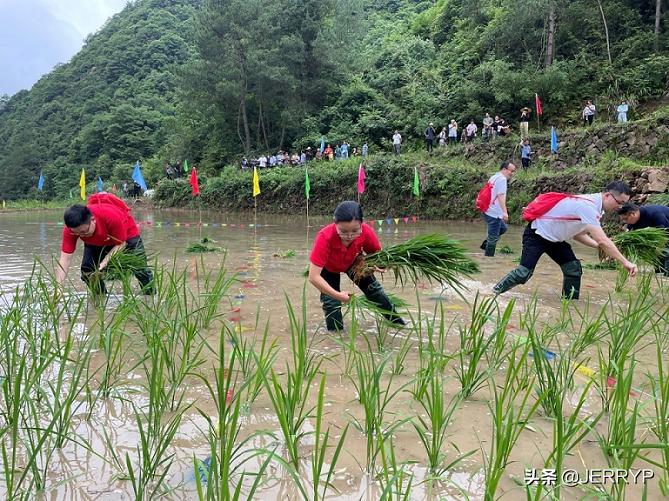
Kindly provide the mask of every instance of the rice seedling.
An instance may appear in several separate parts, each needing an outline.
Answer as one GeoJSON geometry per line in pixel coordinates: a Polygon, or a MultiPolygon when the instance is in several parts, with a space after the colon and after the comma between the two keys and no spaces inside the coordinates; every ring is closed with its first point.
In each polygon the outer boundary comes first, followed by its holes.
{"type": "Polygon", "coordinates": [[[488,404],[492,417],[492,438],[488,454],[483,452],[485,483],[485,489],[484,500],[493,501],[500,481],[508,464],[511,452],[522,432],[526,427],[540,404],[540,400],[530,403],[530,396],[533,392],[531,379],[528,375],[522,384],[514,384],[519,378],[528,356],[529,343],[519,346],[515,346],[508,355],[508,366],[504,379],[499,387],[495,382],[492,377],[488,380],[493,398],[488,404]]]}
{"type": "MultiPolygon", "coordinates": [[[[662,263],[662,254],[669,242],[669,234],[664,229],[660,228],[649,227],[637,230],[619,233],[611,238],[623,255],[633,262],[638,263],[645,263],[657,269],[662,263]]],[[[626,284],[629,275],[626,270],[619,268],[615,289],[616,292],[620,292],[626,284]]]]}
{"type": "Polygon", "coordinates": [[[386,416],[390,403],[410,382],[393,389],[394,375],[390,374],[384,386],[382,384],[386,366],[391,359],[390,355],[383,355],[379,361],[372,351],[370,341],[364,338],[368,348],[365,352],[355,351],[355,375],[349,376],[356,390],[357,398],[363,409],[364,417],[361,421],[354,417],[353,424],[366,438],[366,463],[365,468],[367,472],[372,472],[379,449],[377,440],[379,435],[389,435],[400,426],[407,422],[409,418],[392,421],[386,425],[386,416]]]}
{"type": "Polygon", "coordinates": [[[317,399],[316,412],[314,418],[315,422],[314,441],[311,457],[311,475],[313,490],[310,499],[314,501],[325,500],[326,496],[328,490],[333,488],[332,481],[335,471],[336,465],[345,442],[348,429],[348,424],[344,429],[335,445],[333,455],[327,468],[325,462],[327,450],[330,446],[330,427],[323,434],[322,429],[324,412],[323,408],[326,377],[324,373],[321,377],[317,399]]]}
{"type": "Polygon", "coordinates": [[[459,457],[447,463],[444,450],[447,442],[448,434],[448,428],[452,421],[454,415],[462,400],[461,395],[456,395],[447,403],[445,398],[444,375],[436,370],[430,374],[426,390],[419,400],[420,405],[427,416],[426,418],[420,415],[412,423],[426,452],[428,460],[428,466],[431,474],[438,477],[455,466],[461,461],[476,451],[471,451],[463,455],[456,447],[459,457]]]}
{"type": "Polygon", "coordinates": [[[409,283],[414,283],[421,278],[447,285],[459,292],[463,287],[460,276],[469,277],[478,272],[479,268],[478,264],[468,257],[466,249],[460,242],[439,234],[428,234],[419,236],[402,243],[386,247],[375,253],[366,255],[354,264],[354,275],[360,277],[366,276],[378,268],[391,270],[397,282],[402,284],[409,283]]]}
{"type": "Polygon", "coordinates": [[[435,308],[434,312],[431,318],[427,318],[425,324],[426,328],[424,333],[421,325],[418,349],[418,356],[419,366],[414,379],[414,386],[411,392],[414,399],[421,400],[426,393],[431,375],[436,372],[443,375],[448,362],[453,358],[452,355],[446,355],[447,350],[446,345],[446,335],[448,331],[444,317],[444,306],[440,302],[435,308]]]}
{"type": "Polygon", "coordinates": [[[400,501],[408,501],[411,497],[411,493],[414,477],[414,475],[408,471],[409,462],[399,462],[396,456],[394,443],[392,434],[380,434],[378,438],[379,442],[377,446],[380,453],[381,461],[381,467],[376,476],[382,489],[378,499],[385,501],[393,500],[400,501]]]}
{"type": "Polygon", "coordinates": [[[513,248],[507,245],[503,245],[499,250],[500,253],[503,254],[514,254],[515,252],[513,248]]]}
{"type": "Polygon", "coordinates": [[[461,387],[461,396],[466,399],[485,385],[487,379],[495,369],[495,361],[491,361],[485,368],[482,363],[489,348],[494,345],[505,332],[504,328],[489,335],[486,334],[485,326],[491,319],[497,305],[493,298],[481,298],[477,293],[468,325],[459,327],[460,347],[458,354],[458,365],[455,369],[456,375],[461,387]]]}
{"type": "MultiPolygon", "coordinates": [[[[269,341],[269,320],[265,326],[258,342],[258,319],[256,324],[252,338],[243,336],[234,329],[230,329],[230,339],[233,345],[233,349],[243,377],[246,394],[244,405],[246,410],[254,402],[260,393],[265,380],[277,356],[278,348],[277,339],[269,341]],[[259,352],[255,349],[259,343],[259,352]]],[[[257,320],[260,315],[256,315],[257,320]]]]}
{"type": "Polygon", "coordinates": [[[271,460],[275,458],[274,451],[269,452],[253,446],[253,442],[257,437],[269,437],[268,432],[258,431],[240,440],[240,408],[241,400],[240,395],[244,388],[244,383],[237,384],[236,355],[234,351],[227,358],[226,351],[226,339],[230,332],[230,328],[224,324],[218,337],[218,362],[214,370],[213,382],[207,375],[195,375],[206,387],[217,412],[217,416],[213,418],[207,410],[197,408],[198,413],[207,421],[207,433],[210,450],[208,461],[204,462],[194,458],[195,477],[199,500],[237,500],[241,498],[245,480],[250,477],[256,477],[245,497],[252,499],[271,460]],[[261,456],[267,456],[256,472],[247,472],[245,468],[250,461],[261,456]]]}
{"type": "Polygon", "coordinates": [[[299,470],[301,441],[308,434],[303,429],[305,423],[315,407],[309,406],[310,388],[320,367],[321,362],[317,360],[315,354],[310,352],[310,345],[308,340],[306,312],[306,295],[303,289],[301,322],[297,318],[294,308],[286,295],[286,302],[290,324],[291,340],[292,364],[286,364],[285,373],[286,382],[281,381],[275,371],[271,371],[270,378],[264,377],[265,387],[277,417],[284,440],[289,462],[295,470],[299,470]]]}
{"type": "Polygon", "coordinates": [[[659,443],[649,446],[659,451],[659,460],[650,459],[647,454],[643,456],[644,461],[660,469],[659,487],[663,496],[669,496],[669,363],[663,349],[659,332],[656,336],[656,357],[658,369],[657,375],[647,374],[651,387],[651,393],[653,398],[654,420],[649,428],[659,443]]]}
{"type": "Polygon", "coordinates": [[[186,249],[186,253],[198,253],[221,252],[223,248],[211,244],[217,242],[207,237],[203,237],[199,242],[193,242],[189,243],[186,249]]]}

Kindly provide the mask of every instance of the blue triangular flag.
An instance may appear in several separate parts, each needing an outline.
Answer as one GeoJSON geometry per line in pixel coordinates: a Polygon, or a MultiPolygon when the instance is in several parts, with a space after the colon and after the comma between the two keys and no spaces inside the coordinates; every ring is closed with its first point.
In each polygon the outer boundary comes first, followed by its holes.
{"type": "Polygon", "coordinates": [[[45,180],[43,175],[41,171],[40,174],[37,186],[38,191],[43,191],[44,184],[45,180]]]}
{"type": "Polygon", "coordinates": [[[97,186],[97,191],[100,192],[104,191],[103,184],[103,182],[100,176],[98,177],[97,186]]]}
{"type": "Polygon", "coordinates": [[[132,175],[132,179],[139,185],[142,190],[143,191],[147,191],[147,186],[142,175],[139,161],[138,160],[134,167],[134,169],[132,175]]]}
{"type": "Polygon", "coordinates": [[[551,152],[553,153],[557,153],[558,151],[558,140],[556,131],[555,127],[551,127],[551,152]]]}

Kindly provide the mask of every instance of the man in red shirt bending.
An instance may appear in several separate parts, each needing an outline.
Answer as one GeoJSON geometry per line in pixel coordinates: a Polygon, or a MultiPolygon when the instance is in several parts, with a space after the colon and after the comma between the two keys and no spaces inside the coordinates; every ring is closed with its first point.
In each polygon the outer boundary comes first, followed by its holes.
{"type": "Polygon", "coordinates": [[[89,287],[93,293],[102,294],[107,293],[104,281],[91,279],[93,274],[106,268],[112,256],[119,251],[131,252],[143,258],[143,265],[133,273],[140,283],[145,294],[153,295],[153,276],[147,265],[146,254],[138,227],[124,202],[110,194],[92,195],[88,206],[74,205],[64,212],[64,226],[62,234],[61,253],[56,273],[57,284],[61,287],[67,276],[78,239],[84,241],[84,253],[81,265],[81,278],[89,287]]]}

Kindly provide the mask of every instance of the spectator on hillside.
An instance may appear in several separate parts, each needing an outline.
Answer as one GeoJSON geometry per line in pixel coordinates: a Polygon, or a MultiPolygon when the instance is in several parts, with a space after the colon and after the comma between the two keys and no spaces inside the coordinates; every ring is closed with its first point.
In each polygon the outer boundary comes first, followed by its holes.
{"type": "Polygon", "coordinates": [[[260,156],[258,160],[260,169],[261,168],[265,168],[267,165],[267,158],[264,154],[260,156]]]}
{"type": "Polygon", "coordinates": [[[353,157],[359,156],[359,151],[357,147],[353,147],[353,149],[351,155],[353,157]]]}
{"type": "Polygon", "coordinates": [[[524,139],[520,144],[521,158],[522,167],[525,169],[529,168],[531,161],[532,150],[528,139],[524,139]]]}
{"type": "Polygon", "coordinates": [[[401,151],[401,147],[402,137],[397,129],[395,132],[392,139],[393,141],[393,151],[395,155],[400,155],[401,151]]]}
{"type": "Polygon", "coordinates": [[[341,160],[341,147],[338,143],[335,148],[335,159],[337,160],[341,160]]]}
{"type": "Polygon", "coordinates": [[[275,167],[277,164],[277,157],[275,154],[271,154],[269,158],[269,166],[271,167],[275,167]]]}
{"type": "Polygon", "coordinates": [[[458,132],[458,126],[457,122],[453,119],[452,119],[449,124],[448,129],[448,139],[451,144],[453,144],[457,142],[458,132]]]}
{"type": "Polygon", "coordinates": [[[123,196],[126,197],[128,196],[128,185],[127,181],[124,181],[122,187],[123,196]]]}
{"type": "Polygon", "coordinates": [[[617,121],[620,123],[626,123],[627,121],[627,115],[629,108],[628,104],[626,100],[623,100],[619,106],[618,104],[617,111],[617,121]]]}
{"type": "Polygon", "coordinates": [[[582,117],[585,125],[592,125],[596,111],[595,105],[589,100],[588,100],[582,112],[582,117]]]}
{"type": "Polygon", "coordinates": [[[361,153],[363,158],[366,159],[368,155],[368,145],[366,141],[365,141],[362,146],[361,153]]]}
{"type": "Polygon", "coordinates": [[[424,132],[424,136],[426,141],[427,152],[431,154],[433,147],[433,142],[436,135],[436,132],[433,126],[433,122],[430,122],[428,126],[425,130],[424,132]]]}
{"type": "Polygon", "coordinates": [[[321,153],[320,149],[316,149],[315,155],[315,159],[318,161],[322,160],[323,156],[322,151],[321,153]]]}
{"type": "Polygon", "coordinates": [[[314,157],[313,151],[311,147],[307,147],[307,148],[305,152],[307,161],[309,161],[313,159],[314,157]]]}
{"type": "Polygon", "coordinates": [[[244,170],[248,169],[248,161],[246,157],[243,157],[241,161],[241,166],[242,170],[244,170]]]}
{"type": "Polygon", "coordinates": [[[503,136],[507,135],[511,133],[510,127],[506,121],[502,118],[496,115],[495,120],[495,126],[497,129],[497,134],[503,136]]]}
{"type": "Polygon", "coordinates": [[[442,127],[442,129],[438,135],[439,143],[438,143],[440,147],[444,147],[446,146],[447,134],[446,127],[442,127]]]}
{"type": "Polygon", "coordinates": [[[525,107],[520,110],[521,113],[519,118],[521,139],[522,140],[526,139],[529,135],[529,124],[531,108],[525,107]]]}
{"type": "Polygon", "coordinates": [[[478,128],[473,119],[471,119],[465,130],[466,132],[466,141],[469,142],[473,142],[477,135],[478,128]]]}
{"type": "Polygon", "coordinates": [[[307,161],[307,156],[305,151],[303,149],[300,154],[299,162],[301,165],[305,165],[307,161]]]}
{"type": "Polygon", "coordinates": [[[495,136],[494,132],[495,130],[493,126],[494,122],[493,118],[491,117],[489,113],[486,113],[484,119],[483,118],[482,139],[484,141],[488,141],[495,136]]]}
{"type": "Polygon", "coordinates": [[[330,161],[332,161],[334,158],[334,152],[330,145],[331,144],[328,144],[325,149],[323,153],[323,156],[330,161]]]}
{"type": "Polygon", "coordinates": [[[345,141],[344,141],[341,146],[341,158],[345,160],[349,158],[349,150],[350,144],[345,141]]]}

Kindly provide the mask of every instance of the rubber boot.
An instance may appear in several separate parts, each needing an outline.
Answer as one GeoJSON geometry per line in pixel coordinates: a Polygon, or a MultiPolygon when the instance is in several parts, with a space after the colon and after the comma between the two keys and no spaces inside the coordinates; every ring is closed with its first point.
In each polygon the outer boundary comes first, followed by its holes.
{"type": "Polygon", "coordinates": [[[326,325],[327,331],[339,331],[343,330],[343,318],[341,310],[341,302],[332,298],[326,294],[321,294],[320,299],[325,316],[326,325]]]}
{"type": "Polygon", "coordinates": [[[493,257],[495,256],[496,248],[496,243],[497,242],[493,243],[489,241],[486,241],[485,253],[483,254],[487,257],[493,257]]]}
{"type": "Polygon", "coordinates": [[[485,240],[481,243],[480,248],[481,250],[485,251],[487,246],[487,239],[485,240]]]}
{"type": "Polygon", "coordinates": [[[384,317],[393,324],[401,325],[405,325],[404,321],[396,312],[395,306],[392,303],[386,294],[381,284],[375,279],[363,290],[363,291],[367,299],[368,299],[378,306],[379,308],[388,312],[383,314],[384,317]]]}
{"type": "Polygon", "coordinates": [[[533,274],[534,270],[521,265],[514,269],[505,276],[494,286],[493,290],[497,295],[505,292],[518,285],[526,283],[533,274]]]}
{"type": "Polygon", "coordinates": [[[579,299],[582,273],[582,267],[580,261],[572,261],[561,265],[561,269],[563,274],[563,285],[562,294],[563,298],[576,300],[579,299]]]}

